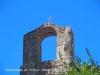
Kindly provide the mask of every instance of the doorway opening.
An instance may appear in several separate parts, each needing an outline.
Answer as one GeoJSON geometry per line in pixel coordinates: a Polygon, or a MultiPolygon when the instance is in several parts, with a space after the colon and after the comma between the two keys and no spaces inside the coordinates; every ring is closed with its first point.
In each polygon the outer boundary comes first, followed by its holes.
{"type": "Polygon", "coordinates": [[[42,63],[44,61],[51,60],[55,60],[56,58],[56,42],[57,44],[56,40],[56,36],[50,36],[46,38],[45,38],[42,43],[42,52],[41,50],[42,54],[41,52],[42,56],[42,63]]]}

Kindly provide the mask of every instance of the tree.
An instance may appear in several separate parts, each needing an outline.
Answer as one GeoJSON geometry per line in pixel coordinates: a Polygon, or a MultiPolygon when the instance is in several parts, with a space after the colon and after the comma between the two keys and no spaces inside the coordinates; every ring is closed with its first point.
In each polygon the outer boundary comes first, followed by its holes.
{"type": "MultiPolygon", "coordinates": [[[[63,71],[61,71],[61,74],[66,75],[100,75],[100,64],[99,66],[97,61],[96,63],[93,58],[92,57],[92,56],[87,48],[86,47],[86,51],[89,57],[89,61],[88,62],[84,62],[84,64],[81,64],[82,60],[81,62],[82,59],[81,58],[76,56],[76,60],[74,59],[73,58],[73,62],[75,66],[71,66],[66,64],[66,62],[62,62],[64,61],[61,62],[65,65],[64,66],[68,71],[67,72],[63,71]]],[[[61,56],[60,52],[59,51],[59,56],[61,59],[62,61],[63,59],[61,56]]]]}

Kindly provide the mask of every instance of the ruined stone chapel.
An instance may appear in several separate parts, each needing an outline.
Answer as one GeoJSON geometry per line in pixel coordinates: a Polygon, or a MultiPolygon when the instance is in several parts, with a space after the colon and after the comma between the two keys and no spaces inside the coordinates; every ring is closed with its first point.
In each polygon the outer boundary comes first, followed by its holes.
{"type": "Polygon", "coordinates": [[[64,67],[62,63],[61,64],[61,60],[58,53],[60,52],[64,61],[69,65],[73,64],[72,63],[72,59],[74,58],[74,36],[72,30],[70,26],[59,26],[55,24],[47,23],[49,24],[44,24],[41,26],[32,31],[31,31],[24,35],[23,46],[23,63],[21,67],[19,68],[23,71],[20,71],[20,75],[60,75],[59,70],[60,69],[64,69],[64,67]],[[57,38],[57,59],[53,60],[46,61],[42,62],[41,59],[41,50],[42,52],[41,44],[43,40],[47,37],[49,37],[50,36],[56,36],[57,38]]]}

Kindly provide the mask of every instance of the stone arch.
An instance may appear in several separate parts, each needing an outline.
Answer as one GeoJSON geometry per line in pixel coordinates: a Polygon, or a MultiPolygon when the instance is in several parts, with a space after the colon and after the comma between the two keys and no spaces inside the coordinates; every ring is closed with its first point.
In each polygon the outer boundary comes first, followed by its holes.
{"type": "Polygon", "coordinates": [[[38,60],[41,61],[42,61],[41,56],[42,58],[42,46],[41,45],[43,40],[48,37],[51,36],[56,36],[56,38],[58,33],[59,27],[55,25],[45,25],[41,26],[39,29],[38,27],[38,32],[36,33],[38,33],[37,37],[38,37],[39,46],[37,46],[41,49],[37,51],[37,54],[39,54],[38,60]]]}
{"type": "MultiPolygon", "coordinates": [[[[21,69],[24,68],[35,68],[33,69],[37,68],[41,70],[41,68],[55,68],[57,70],[56,68],[62,68],[60,67],[64,68],[61,62],[60,63],[60,59],[58,53],[59,52],[60,52],[64,61],[68,64],[71,64],[72,62],[73,57],[74,59],[74,38],[73,38],[74,36],[71,28],[67,26],[65,27],[60,27],[54,24],[47,24],[43,25],[40,27],[24,35],[23,50],[23,66],[22,64],[21,69]],[[41,62],[41,43],[46,37],[50,37],[48,36],[56,36],[57,38],[57,59],[53,61],[51,61],[41,62]]],[[[43,75],[47,73],[36,71],[38,72],[32,72],[32,74],[27,73],[29,72],[22,73],[24,72],[21,72],[21,75],[30,75],[34,74],[35,75],[37,74],[39,75],[41,74],[43,75]],[[39,74],[37,73],[41,73],[39,74]]],[[[58,71],[55,71],[57,75],[58,73],[59,75],[58,71]]]]}
{"type": "MultiPolygon", "coordinates": [[[[55,29],[55,26],[46,26],[41,28],[41,29],[39,30],[39,32],[38,32],[38,40],[39,40],[40,44],[39,44],[40,46],[39,47],[40,47],[40,50],[38,51],[38,53],[41,56],[39,57],[40,59],[38,59],[42,61],[42,56],[43,54],[42,54],[42,51],[43,51],[43,46],[42,46],[42,43],[44,39],[46,39],[47,37],[50,37],[50,36],[56,36],[57,37],[57,30],[55,29]]],[[[57,40],[56,40],[57,41],[57,40]]],[[[47,50],[48,50],[48,49],[47,50]]],[[[47,53],[48,54],[48,53],[47,53]]],[[[56,54],[55,55],[56,55],[56,54]]],[[[56,57],[57,57],[57,56],[56,57]]]]}
{"type": "Polygon", "coordinates": [[[38,36],[37,36],[40,42],[41,43],[46,37],[53,36],[57,36],[59,28],[58,26],[52,25],[45,25],[41,27],[40,28],[38,31],[38,36]]]}
{"type": "Polygon", "coordinates": [[[44,25],[43,25],[36,29],[24,35],[24,48],[23,53],[24,51],[23,56],[23,64],[27,64],[34,65],[36,63],[40,63],[41,61],[41,42],[47,37],[52,36],[56,36],[57,38],[57,51],[55,52],[57,52],[56,56],[57,54],[57,60],[59,60],[59,57],[58,52],[60,51],[62,54],[64,59],[67,59],[68,62],[71,62],[71,58],[73,58],[73,35],[72,31],[70,27],[60,27],[54,24],[46,24],[44,25]]]}

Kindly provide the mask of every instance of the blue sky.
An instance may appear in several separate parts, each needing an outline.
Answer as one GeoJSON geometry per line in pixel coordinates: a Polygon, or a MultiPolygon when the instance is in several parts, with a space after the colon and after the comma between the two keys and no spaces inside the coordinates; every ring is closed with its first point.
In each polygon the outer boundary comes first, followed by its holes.
{"type": "MultiPolygon", "coordinates": [[[[99,62],[100,65],[100,57],[99,59],[100,51],[100,1],[98,0],[0,0],[0,52],[0,73],[1,73],[0,75],[19,75],[19,71],[17,72],[5,71],[6,68],[11,68],[20,69],[18,68],[22,65],[23,53],[23,35],[32,30],[48,22],[47,19],[48,16],[52,16],[51,22],[60,26],[71,26],[74,34],[74,43],[75,49],[74,47],[75,53],[75,55],[82,57],[83,61],[87,61],[88,59],[88,57],[85,50],[86,46],[90,51],[90,52],[95,60],[99,62]]],[[[46,38],[42,43],[42,61],[56,59],[56,37],[54,36],[53,36],[46,38]]]]}

